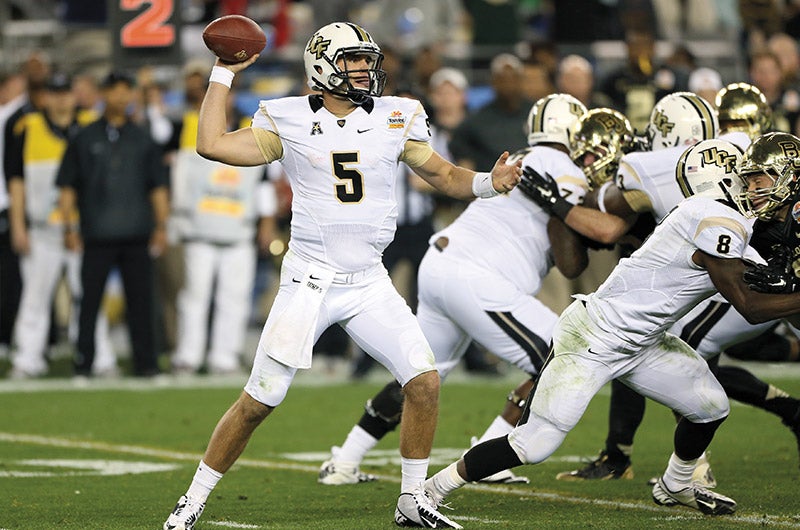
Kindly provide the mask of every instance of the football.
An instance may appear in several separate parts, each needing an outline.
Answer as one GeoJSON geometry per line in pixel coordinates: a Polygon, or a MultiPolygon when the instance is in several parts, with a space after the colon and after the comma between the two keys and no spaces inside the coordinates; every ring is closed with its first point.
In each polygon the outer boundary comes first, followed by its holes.
{"type": "Polygon", "coordinates": [[[224,62],[231,63],[239,63],[262,51],[266,44],[266,37],[260,26],[252,19],[239,15],[228,15],[216,19],[209,23],[203,31],[202,35],[205,45],[218,57],[224,62]]]}

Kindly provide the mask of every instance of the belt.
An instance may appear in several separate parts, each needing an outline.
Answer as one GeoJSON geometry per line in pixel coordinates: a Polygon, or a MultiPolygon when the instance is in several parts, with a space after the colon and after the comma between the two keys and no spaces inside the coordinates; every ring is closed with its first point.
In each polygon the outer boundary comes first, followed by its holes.
{"type": "Polygon", "coordinates": [[[440,252],[441,252],[448,246],[449,242],[449,238],[445,237],[439,237],[433,244],[434,247],[440,252]]]}

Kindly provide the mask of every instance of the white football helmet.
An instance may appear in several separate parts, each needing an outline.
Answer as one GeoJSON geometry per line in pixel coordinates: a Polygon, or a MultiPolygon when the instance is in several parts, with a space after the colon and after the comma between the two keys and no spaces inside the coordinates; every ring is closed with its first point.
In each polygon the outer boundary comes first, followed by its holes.
{"type": "Polygon", "coordinates": [[[727,132],[738,131],[745,132],[753,140],[767,132],[772,123],[772,110],[763,93],[756,87],[747,83],[732,83],[721,89],[717,94],[715,99],[720,125],[727,132]]]}
{"type": "Polygon", "coordinates": [[[747,188],[748,178],[766,174],[772,182],[771,186],[758,188],[751,191],[745,189],[738,198],[737,204],[742,212],[763,220],[771,220],[781,207],[795,199],[800,188],[800,138],[788,133],[772,132],[759,137],[747,148],[737,169],[747,188]]]}
{"type": "Polygon", "coordinates": [[[526,125],[528,136],[528,144],[532,146],[541,143],[558,143],[569,149],[571,129],[574,124],[587,110],[581,102],[569,94],[558,93],[549,95],[538,100],[532,107],[529,113],[526,125]]]}
{"type": "Polygon", "coordinates": [[[314,90],[326,90],[349,99],[356,104],[363,104],[370,96],[381,96],[386,80],[386,72],[381,69],[383,55],[379,47],[365,30],[356,24],[345,22],[334,22],[321,28],[311,36],[304,52],[304,63],[308,86],[314,90]],[[345,63],[341,67],[336,63],[348,55],[366,56],[370,67],[360,70],[347,70],[345,63]],[[370,79],[368,89],[352,85],[351,78],[356,78],[366,73],[370,79]]]}
{"type": "Polygon", "coordinates": [[[634,139],[634,131],[629,121],[621,112],[608,108],[598,108],[590,110],[577,120],[573,126],[570,139],[570,155],[572,159],[583,171],[592,189],[598,188],[616,175],[621,157],[632,148],[634,139]],[[591,159],[586,157],[591,154],[591,159]]]}
{"type": "Polygon", "coordinates": [[[689,146],[700,141],[715,138],[719,132],[719,127],[716,112],[707,101],[691,92],[675,92],[664,97],[659,100],[652,111],[646,131],[651,150],[657,150],[677,146],[689,146]]]}
{"type": "Polygon", "coordinates": [[[690,147],[680,156],[676,169],[676,179],[684,197],[695,196],[705,196],[717,199],[723,199],[733,204],[736,197],[740,195],[744,189],[744,183],[737,173],[737,168],[743,153],[742,149],[733,143],[724,140],[714,139],[701,141],[690,147]]]}

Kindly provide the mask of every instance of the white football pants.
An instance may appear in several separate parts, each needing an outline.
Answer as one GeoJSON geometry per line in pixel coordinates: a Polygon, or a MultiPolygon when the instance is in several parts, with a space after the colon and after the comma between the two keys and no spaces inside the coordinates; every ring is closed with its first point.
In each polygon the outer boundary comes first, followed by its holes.
{"type": "MultiPolygon", "coordinates": [[[[324,296],[314,330],[314,343],[330,325],[338,323],[359,347],[389,370],[401,386],[420,374],[435,370],[434,358],[430,347],[406,301],[399,295],[383,265],[379,264],[369,269],[352,274],[337,274],[324,296]]],[[[280,287],[262,332],[250,377],[244,390],[257,401],[273,407],[281,403],[297,370],[272,359],[264,349],[265,336],[273,321],[286,308],[299,285],[299,279],[303,278],[307,265],[290,251],[284,258],[281,270],[280,287]]]]}
{"type": "Polygon", "coordinates": [[[207,367],[210,372],[224,372],[235,371],[240,368],[240,355],[243,350],[250,310],[250,299],[255,275],[256,251],[254,244],[248,241],[224,246],[195,241],[184,244],[185,274],[184,286],[178,296],[178,343],[172,361],[173,366],[195,370],[202,365],[209,340],[207,367]],[[212,296],[214,305],[213,320],[209,339],[208,318],[212,296]]]}
{"type": "MultiPolygon", "coordinates": [[[[12,357],[12,367],[31,375],[43,375],[47,370],[45,351],[50,327],[51,313],[56,286],[65,268],[66,277],[72,297],[69,328],[69,339],[74,344],[77,339],[77,326],[82,290],[80,280],[81,257],[79,253],[67,251],[62,244],[61,230],[29,229],[30,253],[21,257],[21,272],[23,283],[20,304],[14,330],[16,351],[12,357]]],[[[96,354],[92,370],[96,373],[102,373],[116,368],[116,359],[109,336],[108,321],[102,310],[98,315],[95,337],[96,354]]]]}
{"type": "Polygon", "coordinates": [[[615,339],[606,335],[593,324],[582,301],[574,301],[562,314],[553,332],[554,353],[541,374],[530,407],[530,414],[526,421],[517,425],[509,436],[510,444],[524,464],[542,462],[557,449],[566,435],[578,422],[594,395],[607,383],[613,379],[619,379],[636,391],[674,410],[691,422],[705,423],[725,418],[730,410],[727,396],[702,357],[676,336],[666,333],[658,343],[629,353],[619,353],[610,345],[615,339]]]}
{"type": "Polygon", "coordinates": [[[434,353],[438,370],[442,379],[456,366],[473,339],[492,353],[530,374],[536,374],[548,355],[552,330],[558,317],[555,313],[533,296],[522,291],[500,272],[488,271],[449,256],[446,248],[442,252],[432,245],[426,253],[419,268],[419,286],[417,319],[434,353]]]}

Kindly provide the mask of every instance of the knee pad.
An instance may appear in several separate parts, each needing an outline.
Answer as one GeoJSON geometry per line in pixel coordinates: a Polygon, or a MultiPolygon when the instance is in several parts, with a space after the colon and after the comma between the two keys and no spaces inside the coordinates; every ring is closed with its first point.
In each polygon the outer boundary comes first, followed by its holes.
{"type": "Polygon", "coordinates": [[[271,407],[277,407],[285,398],[294,376],[296,369],[291,368],[281,364],[267,357],[254,365],[253,369],[244,389],[252,398],[261,403],[271,407]]]}
{"type": "Polygon", "coordinates": [[[704,389],[702,394],[703,398],[702,406],[696,406],[692,412],[682,415],[689,421],[696,423],[708,423],[714,421],[721,420],[727,417],[730,411],[730,406],[727,395],[721,387],[717,389],[704,389]]]}
{"type": "Polygon", "coordinates": [[[541,462],[550,456],[562,443],[567,433],[561,430],[554,424],[534,414],[530,414],[526,423],[518,425],[508,436],[509,443],[523,463],[533,464],[541,462]]]}
{"type": "Polygon", "coordinates": [[[394,381],[385,386],[381,391],[366,403],[365,410],[368,415],[389,424],[396,426],[400,422],[402,411],[403,398],[402,389],[399,383],[394,381]]]}

